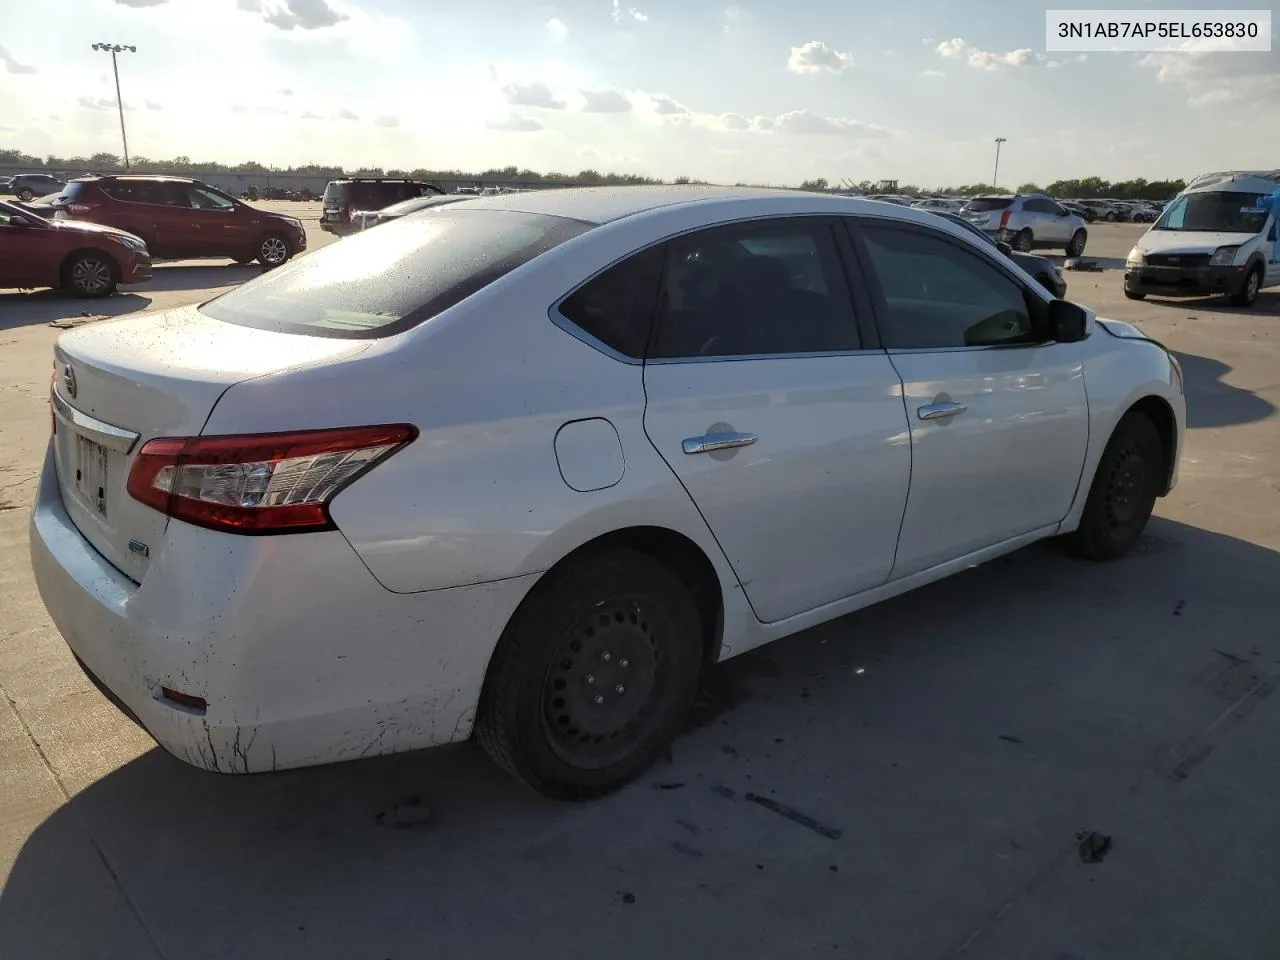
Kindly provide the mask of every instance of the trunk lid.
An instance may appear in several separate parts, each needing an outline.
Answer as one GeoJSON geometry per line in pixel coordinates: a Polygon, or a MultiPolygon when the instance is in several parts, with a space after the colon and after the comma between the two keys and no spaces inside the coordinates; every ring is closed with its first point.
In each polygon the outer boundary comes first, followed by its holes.
{"type": "Polygon", "coordinates": [[[199,435],[219,398],[231,385],[260,376],[348,357],[368,348],[367,342],[277,333],[226,323],[201,314],[195,307],[94,324],[63,335],[55,346],[53,405],[56,420],[54,446],[59,483],[68,514],[86,539],[112,564],[140,584],[169,518],[127,495],[126,482],[136,454],[147,441],[160,436],[181,437],[199,435]]]}

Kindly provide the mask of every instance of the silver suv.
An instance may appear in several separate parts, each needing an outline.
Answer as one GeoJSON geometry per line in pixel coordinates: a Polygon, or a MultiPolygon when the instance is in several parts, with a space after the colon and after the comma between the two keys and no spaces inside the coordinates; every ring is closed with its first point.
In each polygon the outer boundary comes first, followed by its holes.
{"type": "Polygon", "coordinates": [[[961,216],[999,241],[1007,242],[1016,250],[1026,253],[1036,248],[1061,248],[1070,257],[1078,257],[1083,254],[1087,240],[1085,221],[1043,194],[1011,195],[974,197],[960,211],[961,216]]]}

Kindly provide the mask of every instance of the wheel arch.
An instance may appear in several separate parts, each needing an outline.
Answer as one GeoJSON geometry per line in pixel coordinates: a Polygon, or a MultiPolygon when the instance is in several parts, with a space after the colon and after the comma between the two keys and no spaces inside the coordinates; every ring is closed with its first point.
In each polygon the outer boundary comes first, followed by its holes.
{"type": "Polygon", "coordinates": [[[1154,424],[1160,437],[1164,459],[1163,479],[1160,491],[1161,496],[1167,495],[1171,490],[1178,453],[1177,423],[1173,409],[1166,399],[1154,394],[1147,394],[1131,404],[1116,424],[1117,429],[1122,420],[1131,413],[1139,413],[1147,417],[1154,424]]]}

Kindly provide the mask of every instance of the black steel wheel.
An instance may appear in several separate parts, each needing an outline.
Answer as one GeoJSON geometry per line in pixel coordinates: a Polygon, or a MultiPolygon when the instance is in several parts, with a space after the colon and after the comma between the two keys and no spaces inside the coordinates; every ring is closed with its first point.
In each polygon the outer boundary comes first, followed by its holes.
{"type": "Polygon", "coordinates": [[[1165,460],[1162,442],[1158,431],[1149,417],[1135,410],[1122,418],[1106,447],[1098,465],[1079,527],[1064,539],[1068,547],[1080,556],[1095,560],[1112,560],[1126,553],[1141,535],[1150,517],[1164,481],[1165,460]]]}
{"type": "Polygon", "coordinates": [[[548,573],[519,608],[501,637],[487,673],[475,727],[481,746],[501,766],[539,792],[557,799],[585,799],[610,793],[644,771],[678,733],[693,703],[704,647],[698,612],[686,587],[657,559],[629,549],[613,549],[570,560],[548,573]]]}

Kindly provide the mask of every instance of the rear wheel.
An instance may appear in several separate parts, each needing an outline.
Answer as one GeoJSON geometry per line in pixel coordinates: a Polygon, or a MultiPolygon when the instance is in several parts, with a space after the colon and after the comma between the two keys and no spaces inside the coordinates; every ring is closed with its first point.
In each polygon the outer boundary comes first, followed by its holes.
{"type": "Polygon", "coordinates": [[[1108,211],[1105,216],[1105,220],[1108,222],[1116,222],[1118,218],[1116,213],[1112,211],[1108,211]]]}
{"type": "Polygon", "coordinates": [[[693,703],[703,650],[700,622],[694,601],[679,579],[656,559],[629,549],[613,549],[572,560],[547,574],[513,616],[495,650],[480,701],[475,730],[480,743],[494,761],[539,792],[556,799],[585,799],[612,792],[644,771],[680,730],[693,703]]]}
{"type": "Polygon", "coordinates": [[[1024,228],[1015,235],[1012,245],[1014,249],[1020,252],[1030,252],[1033,248],[1034,238],[1030,229],[1024,228]]]}
{"type": "Polygon", "coordinates": [[[1126,553],[1138,539],[1148,522],[1161,487],[1165,463],[1162,442],[1154,423],[1141,412],[1129,412],[1118,424],[1099,462],[1079,527],[1064,538],[1064,544],[1077,555],[1094,560],[1114,559],[1126,553]]]}
{"type": "Polygon", "coordinates": [[[1241,289],[1230,297],[1231,305],[1245,307],[1251,307],[1256,301],[1260,290],[1262,274],[1260,266],[1254,265],[1247,274],[1241,289]]]}
{"type": "Polygon", "coordinates": [[[256,259],[264,267],[269,269],[280,266],[291,257],[292,251],[288,242],[282,235],[272,233],[264,237],[260,243],[256,259]]]}
{"type": "Polygon", "coordinates": [[[62,274],[63,286],[77,296],[91,298],[108,296],[116,289],[118,273],[115,263],[106,254],[92,251],[76,255],[67,261],[63,268],[62,274]]]}
{"type": "Polygon", "coordinates": [[[1066,255],[1073,258],[1079,257],[1084,253],[1087,241],[1087,232],[1083,229],[1078,229],[1073,234],[1068,244],[1065,249],[1066,255]]]}
{"type": "Polygon", "coordinates": [[[35,198],[34,192],[28,188],[23,188],[18,191],[16,195],[19,200],[25,202],[29,202],[35,198]]]}

